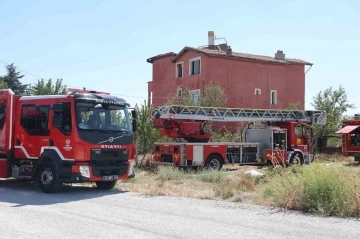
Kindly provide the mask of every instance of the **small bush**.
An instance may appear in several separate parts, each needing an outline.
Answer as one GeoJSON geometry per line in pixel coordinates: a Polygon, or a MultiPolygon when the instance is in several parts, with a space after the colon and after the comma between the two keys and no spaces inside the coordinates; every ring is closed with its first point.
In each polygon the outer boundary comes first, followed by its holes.
{"type": "Polygon", "coordinates": [[[222,180],[219,184],[214,187],[215,193],[216,195],[221,197],[223,199],[228,199],[238,195],[242,193],[242,192],[253,191],[255,190],[255,180],[254,178],[244,177],[246,176],[242,174],[235,175],[237,174],[232,174],[234,175],[229,175],[222,180]]]}
{"type": "Polygon", "coordinates": [[[224,172],[220,171],[205,171],[198,176],[199,180],[203,182],[214,183],[221,183],[224,179],[226,175],[224,172]]]}
{"type": "Polygon", "coordinates": [[[179,180],[185,178],[185,174],[178,168],[169,166],[163,166],[159,167],[157,172],[156,179],[162,181],[162,182],[172,180],[179,180]]]}
{"type": "Polygon", "coordinates": [[[312,212],[318,212],[326,215],[345,216],[353,214],[357,214],[358,196],[357,183],[354,184],[353,178],[348,174],[346,170],[342,168],[328,167],[323,164],[317,164],[315,163],[305,167],[297,166],[293,166],[279,174],[272,174],[270,179],[264,186],[263,194],[266,198],[271,200],[276,206],[312,212]]]}

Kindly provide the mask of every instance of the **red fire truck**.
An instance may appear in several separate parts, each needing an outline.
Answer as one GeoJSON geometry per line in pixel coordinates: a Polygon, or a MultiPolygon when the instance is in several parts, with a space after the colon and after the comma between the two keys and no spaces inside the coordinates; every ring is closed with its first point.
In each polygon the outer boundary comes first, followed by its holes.
{"type": "Polygon", "coordinates": [[[355,161],[360,163],[360,114],[355,114],[353,118],[354,119],[343,120],[342,123],[342,128],[335,133],[339,134],[342,134],[342,152],[344,156],[353,156],[355,161]]]}
{"type": "Polygon", "coordinates": [[[76,89],[72,89],[65,95],[17,96],[9,89],[2,89],[0,95],[0,178],[13,178],[21,180],[30,180],[38,183],[43,192],[49,193],[57,190],[62,183],[95,182],[98,188],[105,189],[112,189],[118,180],[134,177],[133,166],[133,160],[135,155],[134,134],[137,128],[136,111],[129,108],[129,104],[123,99],[104,92],[99,92],[76,89]]]}
{"type": "Polygon", "coordinates": [[[186,142],[155,143],[154,148],[153,163],[167,165],[174,165],[180,167],[204,167],[216,169],[220,169],[223,165],[229,162],[241,165],[250,164],[254,165],[277,164],[307,163],[312,162],[312,157],[310,141],[312,133],[311,125],[322,124],[326,124],[326,114],[322,111],[283,110],[220,108],[188,106],[179,106],[171,105],[157,107],[152,113],[152,118],[153,126],[159,129],[161,135],[167,136],[174,139],[181,139],[186,142]],[[205,131],[206,125],[211,121],[224,122],[247,122],[242,131],[243,139],[241,142],[209,142],[211,134],[205,131]],[[258,127],[254,124],[257,122],[266,122],[265,126],[258,127]]]}

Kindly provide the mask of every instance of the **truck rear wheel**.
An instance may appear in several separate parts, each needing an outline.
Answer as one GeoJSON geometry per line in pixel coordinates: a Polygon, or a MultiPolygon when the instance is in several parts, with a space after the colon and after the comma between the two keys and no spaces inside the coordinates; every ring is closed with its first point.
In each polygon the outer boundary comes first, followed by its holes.
{"type": "Polygon", "coordinates": [[[52,162],[48,161],[40,165],[40,168],[37,175],[38,175],[38,182],[42,191],[46,193],[52,193],[57,192],[61,184],[59,183],[58,182],[58,176],[54,166],[52,162]]]}
{"type": "Polygon", "coordinates": [[[206,169],[215,170],[220,170],[222,167],[222,160],[220,156],[216,155],[210,155],[206,161],[205,167],[206,169]]]}
{"type": "Polygon", "coordinates": [[[106,182],[102,181],[98,181],[100,182],[96,182],[97,188],[104,190],[110,190],[114,188],[117,182],[118,181],[108,181],[106,182]]]}

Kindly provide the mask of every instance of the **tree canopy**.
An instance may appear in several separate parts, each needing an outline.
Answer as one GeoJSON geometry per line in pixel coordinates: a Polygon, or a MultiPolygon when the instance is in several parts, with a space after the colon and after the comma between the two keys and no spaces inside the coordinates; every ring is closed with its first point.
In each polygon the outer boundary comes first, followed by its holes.
{"type": "Polygon", "coordinates": [[[314,126],[314,134],[317,139],[317,146],[320,150],[326,147],[329,138],[335,136],[335,132],[341,127],[341,122],[343,115],[347,110],[355,108],[354,104],[349,103],[345,89],[340,85],[338,89],[333,89],[331,86],[323,91],[321,91],[313,97],[313,102],[310,104],[317,110],[322,110],[326,112],[327,116],[327,121],[326,125],[320,126],[314,126]]]}
{"type": "MultiPolygon", "coordinates": [[[[227,97],[224,91],[220,85],[215,83],[210,82],[210,83],[205,85],[203,90],[203,94],[200,94],[199,101],[198,105],[204,107],[223,107],[226,105],[227,101],[227,97]]],[[[186,88],[185,87],[180,96],[177,91],[174,95],[170,96],[165,104],[168,105],[176,105],[193,106],[197,105],[190,93],[190,89],[186,88]]]]}
{"type": "Polygon", "coordinates": [[[6,83],[7,87],[11,89],[16,95],[25,95],[27,94],[27,90],[29,86],[28,84],[22,84],[20,80],[24,77],[16,68],[14,65],[15,64],[11,64],[6,66],[6,71],[7,73],[3,78],[4,83],[6,83]]]}
{"type": "Polygon", "coordinates": [[[22,83],[21,81],[25,75],[21,74],[21,72],[17,70],[16,66],[12,62],[12,64],[6,66],[6,76],[0,76],[0,89],[5,89],[9,88],[17,95],[54,95],[65,94],[67,91],[67,87],[63,83],[63,79],[57,79],[54,83],[51,78],[47,80],[41,79],[34,85],[26,84],[22,83]]]}
{"type": "Polygon", "coordinates": [[[67,90],[66,85],[63,85],[62,81],[64,80],[60,79],[57,79],[54,84],[51,78],[46,83],[44,79],[42,79],[37,81],[39,82],[34,86],[30,87],[29,91],[30,95],[59,95],[66,94],[67,90]]]}

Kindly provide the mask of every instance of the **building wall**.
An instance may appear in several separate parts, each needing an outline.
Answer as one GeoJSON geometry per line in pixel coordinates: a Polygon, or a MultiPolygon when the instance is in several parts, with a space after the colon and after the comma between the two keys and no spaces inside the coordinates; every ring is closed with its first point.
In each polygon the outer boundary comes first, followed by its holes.
{"type": "Polygon", "coordinates": [[[152,92],[152,102],[154,106],[163,105],[166,101],[166,97],[175,94],[178,86],[182,86],[182,88],[200,89],[200,94],[202,94],[204,86],[211,81],[221,85],[228,97],[228,102],[227,107],[246,108],[270,108],[279,109],[287,107],[289,103],[300,102],[301,109],[304,109],[305,87],[304,65],[285,65],[254,62],[224,57],[220,57],[208,56],[202,53],[197,53],[192,51],[188,51],[181,55],[176,62],[183,62],[183,77],[179,78],[175,78],[176,74],[176,64],[171,61],[172,56],[156,60],[153,64],[153,81],[148,83],[149,92],[152,92]],[[200,57],[201,61],[201,70],[199,75],[189,75],[189,60],[196,57],[200,57]],[[270,105],[270,90],[277,90],[277,105],[270,105]],[[255,95],[255,88],[261,89],[261,95],[255,95]]]}

